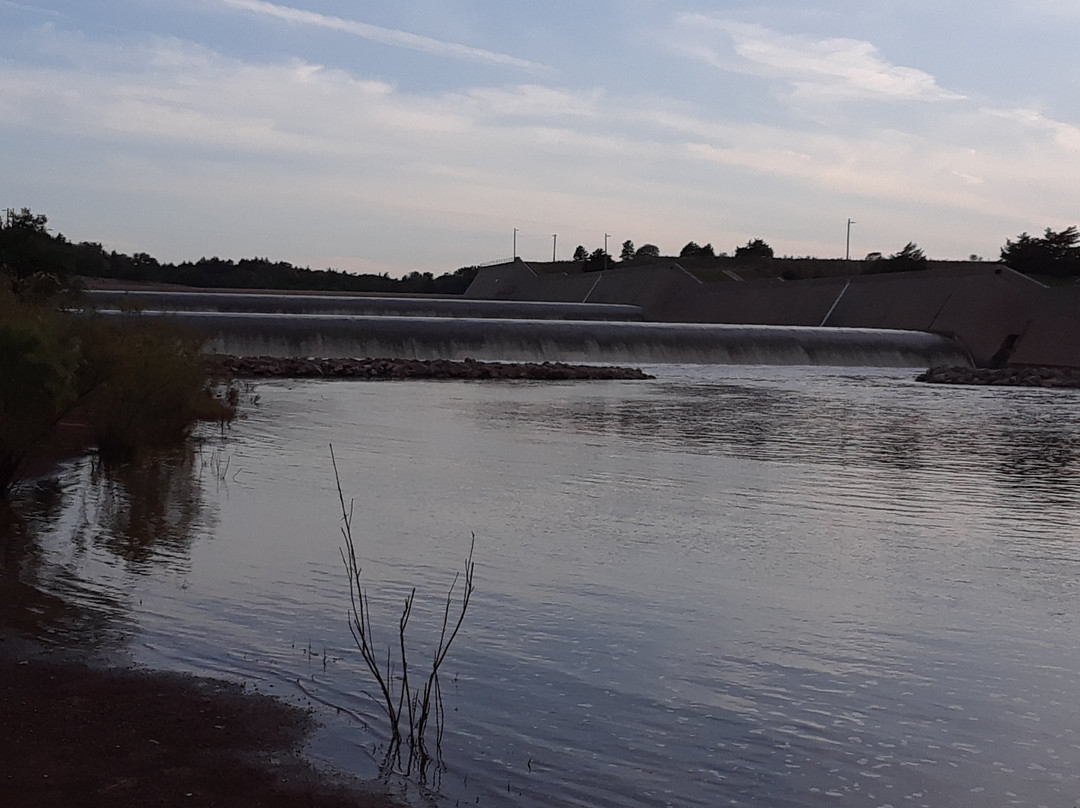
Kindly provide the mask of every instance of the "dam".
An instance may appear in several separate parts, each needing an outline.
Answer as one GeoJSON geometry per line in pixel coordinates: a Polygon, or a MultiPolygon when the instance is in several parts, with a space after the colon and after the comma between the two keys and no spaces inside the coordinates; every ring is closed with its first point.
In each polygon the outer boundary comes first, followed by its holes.
{"type": "Polygon", "coordinates": [[[643,312],[639,305],[596,303],[575,303],[532,301],[476,300],[455,298],[419,297],[387,297],[343,295],[287,294],[278,293],[182,292],[92,290],[84,293],[96,307],[168,311],[203,311],[302,314],[533,319],[612,320],[642,320],[643,312]]]}
{"type": "Polygon", "coordinates": [[[788,365],[911,367],[970,363],[965,352],[957,342],[941,335],[893,329],[641,322],[640,309],[631,305],[488,301],[440,299],[334,298],[312,295],[258,295],[239,293],[155,293],[95,294],[93,301],[114,306],[98,311],[109,316],[135,316],[129,307],[116,309],[117,302],[153,305],[138,312],[142,316],[168,319],[205,337],[207,352],[242,356],[389,357],[408,359],[474,359],[488,361],[552,361],[586,363],[788,365]]]}

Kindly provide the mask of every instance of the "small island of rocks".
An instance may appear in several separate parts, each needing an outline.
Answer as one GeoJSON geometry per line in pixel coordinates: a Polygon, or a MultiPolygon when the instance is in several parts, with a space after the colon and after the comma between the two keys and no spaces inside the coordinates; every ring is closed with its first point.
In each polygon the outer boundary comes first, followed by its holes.
{"type": "Polygon", "coordinates": [[[507,362],[484,362],[471,359],[457,360],[432,360],[373,358],[310,358],[213,355],[207,358],[211,371],[217,374],[237,378],[336,378],[382,380],[398,379],[543,380],[638,380],[655,378],[636,368],[569,364],[558,362],[529,363],[507,362]]]}
{"type": "Polygon", "coordinates": [[[934,367],[916,377],[916,381],[939,384],[1010,386],[1018,386],[1048,388],[1080,388],[1080,369],[1044,366],[1018,366],[1001,368],[934,367]]]}

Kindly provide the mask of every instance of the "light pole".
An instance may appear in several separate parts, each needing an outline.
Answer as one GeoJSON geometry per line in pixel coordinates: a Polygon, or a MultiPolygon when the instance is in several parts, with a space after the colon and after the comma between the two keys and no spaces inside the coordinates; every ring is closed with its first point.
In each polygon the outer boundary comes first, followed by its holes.
{"type": "Polygon", "coordinates": [[[846,247],[845,260],[850,262],[850,248],[851,226],[857,222],[849,218],[847,220],[847,230],[846,247]]]}
{"type": "Polygon", "coordinates": [[[553,246],[552,263],[556,263],[556,252],[557,238],[557,234],[552,234],[553,242],[553,246]]]}
{"type": "Polygon", "coordinates": [[[612,236],[606,232],[604,235],[604,247],[605,267],[605,271],[609,266],[608,241],[608,239],[612,236]]]}
{"type": "Polygon", "coordinates": [[[516,261],[517,255],[516,244],[518,229],[514,227],[513,232],[513,260],[516,261]]]}

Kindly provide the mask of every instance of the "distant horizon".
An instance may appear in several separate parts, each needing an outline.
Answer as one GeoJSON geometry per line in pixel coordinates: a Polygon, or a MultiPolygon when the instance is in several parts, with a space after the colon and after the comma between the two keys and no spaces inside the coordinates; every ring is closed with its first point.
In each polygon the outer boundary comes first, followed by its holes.
{"type": "MultiPolygon", "coordinates": [[[[383,275],[388,273],[354,271],[332,266],[301,265],[263,252],[235,257],[205,254],[173,261],[163,261],[157,256],[144,250],[129,252],[116,250],[96,239],[72,239],[52,222],[47,213],[30,209],[34,215],[45,215],[48,221],[47,230],[52,237],[59,236],[74,244],[99,244],[104,251],[131,256],[138,254],[148,255],[162,265],[176,266],[216,260],[237,263],[245,261],[265,261],[269,263],[287,263],[298,269],[337,272],[352,275],[383,275]]],[[[515,257],[507,256],[502,258],[463,264],[438,270],[409,270],[399,276],[388,276],[399,279],[413,272],[430,272],[433,276],[449,275],[463,269],[473,269],[512,263],[515,257]]],[[[813,261],[855,263],[864,263],[871,254],[856,256],[846,259],[842,256],[777,255],[771,260],[788,261],[813,261]]],[[[930,263],[1000,263],[1000,254],[993,257],[941,258],[926,256],[930,263]]],[[[519,254],[516,258],[528,264],[574,264],[579,262],[570,257],[559,257],[554,263],[550,257],[533,260],[519,254]]],[[[685,257],[676,252],[668,254],[662,251],[656,259],[638,261],[639,265],[646,265],[652,261],[678,260],[685,257]]],[[[609,252],[613,267],[634,265],[634,261],[622,262],[616,249],[609,252]]],[[[733,251],[716,250],[715,259],[735,259],[733,251]]],[[[27,206],[8,206],[0,206],[0,212],[8,210],[26,210],[27,206]]],[[[692,261],[709,260],[691,256],[692,261]]],[[[882,254],[881,258],[887,258],[890,254],[882,254]]]]}
{"type": "Polygon", "coordinates": [[[1056,0],[882,4],[843,0],[665,3],[654,0],[509,6],[492,0],[359,7],[344,0],[116,0],[103,8],[73,0],[0,0],[0,146],[7,159],[0,175],[0,205],[40,210],[72,241],[96,241],[122,253],[146,252],[167,263],[192,262],[191,243],[220,258],[268,254],[298,266],[400,277],[412,271],[437,273],[512,256],[547,263],[556,233],[558,258],[630,239],[674,255],[690,240],[728,252],[754,238],[765,239],[779,255],[844,258],[849,228],[851,255],[890,254],[915,241],[934,260],[996,259],[1006,239],[1076,223],[1080,165],[1080,101],[1071,78],[1079,72],[1080,6],[1056,0]]]}

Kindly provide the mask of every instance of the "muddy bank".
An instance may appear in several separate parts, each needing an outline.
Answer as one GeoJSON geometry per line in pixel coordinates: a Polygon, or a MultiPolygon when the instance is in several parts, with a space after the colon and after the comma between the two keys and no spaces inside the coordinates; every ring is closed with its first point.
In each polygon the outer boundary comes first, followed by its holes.
{"type": "Polygon", "coordinates": [[[1080,369],[1038,366],[1027,367],[987,368],[954,367],[934,367],[916,377],[917,381],[939,384],[1018,386],[1049,388],[1067,388],[1080,389],[1080,369]]]}
{"type": "Polygon", "coordinates": [[[555,362],[529,363],[484,362],[473,360],[424,360],[373,358],[338,358],[244,357],[214,355],[207,358],[210,369],[218,374],[240,378],[321,378],[388,379],[477,379],[594,380],[646,379],[654,378],[635,368],[608,366],[575,365],[555,362]]]}
{"type": "Polygon", "coordinates": [[[14,808],[58,808],[129,805],[186,806],[353,808],[391,808],[395,804],[386,796],[372,794],[319,773],[303,761],[297,752],[313,721],[305,711],[227,682],[158,672],[91,667],[72,660],[19,655],[5,649],[13,640],[0,641],[0,783],[4,805],[14,808]]]}

